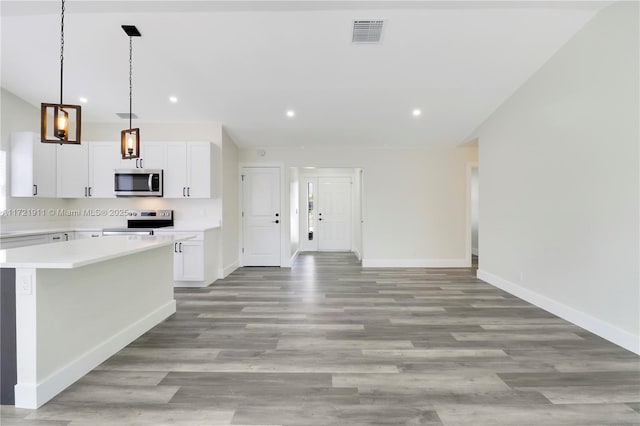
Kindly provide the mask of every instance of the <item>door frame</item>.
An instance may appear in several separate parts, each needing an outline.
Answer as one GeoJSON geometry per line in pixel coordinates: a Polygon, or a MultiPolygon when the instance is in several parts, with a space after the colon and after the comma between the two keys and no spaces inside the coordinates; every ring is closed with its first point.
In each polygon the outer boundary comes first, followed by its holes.
{"type": "Polygon", "coordinates": [[[467,267],[471,267],[472,263],[472,217],[471,213],[472,205],[472,173],[473,169],[479,169],[479,165],[478,161],[471,161],[466,163],[466,232],[465,255],[465,262],[467,267]]]}
{"type": "Polygon", "coordinates": [[[244,221],[242,215],[244,203],[244,188],[242,179],[243,169],[248,168],[276,168],[279,170],[280,192],[280,215],[281,219],[280,234],[280,267],[286,267],[287,263],[284,255],[285,249],[283,241],[286,241],[286,230],[289,225],[289,213],[285,214],[284,207],[284,172],[285,168],[283,163],[242,162],[238,164],[238,181],[240,192],[238,201],[239,205],[240,223],[238,251],[239,266],[243,268],[244,264],[243,242],[244,240],[244,221]]]}

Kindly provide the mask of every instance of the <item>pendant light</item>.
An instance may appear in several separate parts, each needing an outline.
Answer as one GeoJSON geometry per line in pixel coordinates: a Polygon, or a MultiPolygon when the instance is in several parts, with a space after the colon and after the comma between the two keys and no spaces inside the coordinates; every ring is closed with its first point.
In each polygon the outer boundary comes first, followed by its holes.
{"type": "Polygon", "coordinates": [[[122,159],[131,159],[140,157],[140,128],[132,128],[132,56],[132,41],[133,37],[139,37],[142,35],[134,25],[122,25],[122,28],[129,37],[129,129],[121,130],[121,147],[122,159]]]}
{"type": "Polygon", "coordinates": [[[77,105],[64,104],[63,99],[63,83],[64,47],[64,22],[65,0],[61,0],[61,25],[60,72],[60,102],[56,104],[50,103],[41,103],[41,142],[46,143],[73,144],[81,144],[81,106],[77,105]]]}

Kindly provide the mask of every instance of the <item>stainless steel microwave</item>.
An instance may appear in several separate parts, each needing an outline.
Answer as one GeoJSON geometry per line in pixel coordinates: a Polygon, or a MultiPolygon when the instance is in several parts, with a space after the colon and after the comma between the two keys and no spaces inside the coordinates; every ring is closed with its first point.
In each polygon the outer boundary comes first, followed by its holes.
{"type": "Polygon", "coordinates": [[[163,171],[159,169],[115,169],[115,196],[144,196],[163,197],[163,171]]]}

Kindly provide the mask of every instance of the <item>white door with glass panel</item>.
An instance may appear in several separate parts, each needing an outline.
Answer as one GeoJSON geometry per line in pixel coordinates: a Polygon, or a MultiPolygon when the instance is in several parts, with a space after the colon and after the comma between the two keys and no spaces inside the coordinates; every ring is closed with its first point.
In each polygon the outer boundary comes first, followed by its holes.
{"type": "Polygon", "coordinates": [[[351,251],[352,226],[351,209],[352,196],[351,192],[352,182],[351,177],[318,177],[306,179],[306,194],[305,201],[307,209],[305,241],[303,241],[303,249],[310,250],[341,251],[351,251]]]}
{"type": "Polygon", "coordinates": [[[280,168],[260,168],[244,167],[242,173],[243,208],[242,212],[243,234],[243,245],[242,250],[244,266],[280,266],[280,228],[282,220],[280,212],[280,168]]]}

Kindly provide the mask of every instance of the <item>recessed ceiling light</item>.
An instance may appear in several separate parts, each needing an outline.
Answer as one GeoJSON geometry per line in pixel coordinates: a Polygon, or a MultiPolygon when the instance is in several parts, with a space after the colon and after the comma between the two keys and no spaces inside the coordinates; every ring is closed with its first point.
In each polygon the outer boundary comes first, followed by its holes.
{"type": "Polygon", "coordinates": [[[171,96],[170,95],[169,100],[172,103],[176,103],[178,102],[178,98],[175,96],[171,96]]]}
{"type": "Polygon", "coordinates": [[[421,116],[422,113],[420,109],[415,109],[412,111],[412,115],[415,117],[417,117],[421,116]]]}
{"type": "Polygon", "coordinates": [[[291,110],[287,110],[289,111],[286,111],[286,116],[290,118],[296,117],[295,116],[295,111],[291,110]]]}
{"type": "Polygon", "coordinates": [[[79,100],[81,103],[87,103],[88,101],[89,100],[85,97],[80,97],[79,100]]]}

